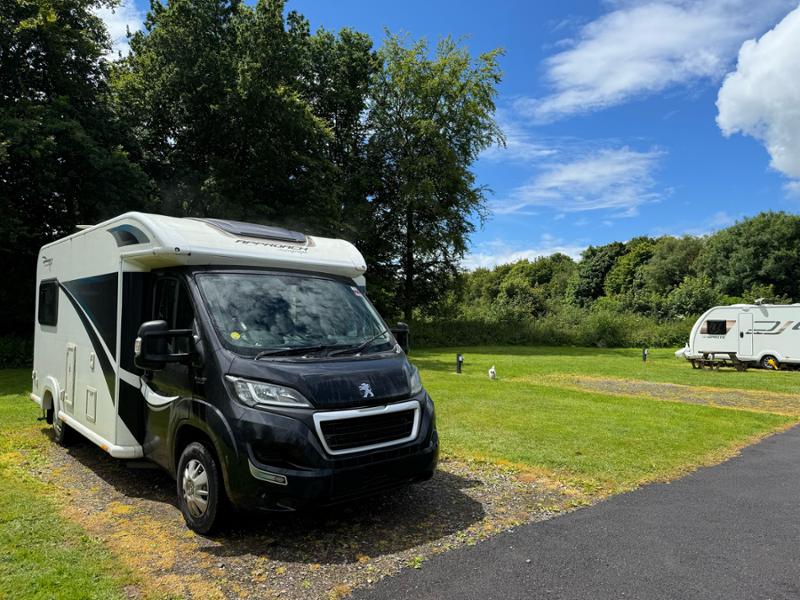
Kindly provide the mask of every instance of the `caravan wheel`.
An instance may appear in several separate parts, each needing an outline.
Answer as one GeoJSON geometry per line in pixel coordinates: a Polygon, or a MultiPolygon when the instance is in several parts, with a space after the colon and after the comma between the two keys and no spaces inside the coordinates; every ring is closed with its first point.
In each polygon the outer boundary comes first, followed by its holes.
{"type": "Polygon", "coordinates": [[[200,534],[209,534],[218,524],[220,514],[221,494],[221,480],[217,463],[211,450],[202,442],[193,442],[184,449],[179,462],[177,476],[177,487],[179,507],[189,528],[200,534]]]}
{"type": "Polygon", "coordinates": [[[780,364],[777,359],[777,358],[771,355],[766,355],[760,360],[760,365],[763,369],[774,370],[779,370],[780,364]]]}

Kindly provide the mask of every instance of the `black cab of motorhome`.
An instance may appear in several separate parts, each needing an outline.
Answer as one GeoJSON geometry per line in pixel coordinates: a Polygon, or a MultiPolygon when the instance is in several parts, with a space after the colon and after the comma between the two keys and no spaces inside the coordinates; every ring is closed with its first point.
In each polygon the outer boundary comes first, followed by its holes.
{"type": "Polygon", "coordinates": [[[310,271],[228,266],[180,266],[138,274],[140,281],[123,289],[129,290],[122,316],[121,365],[140,374],[145,410],[122,414],[131,403],[120,397],[120,418],[144,421],[130,428],[142,430],[144,454],[176,477],[180,507],[190,529],[207,534],[215,525],[227,502],[236,507],[283,511],[342,502],[431,477],[437,464],[438,444],[433,403],[401,346],[354,279],[310,271]]]}

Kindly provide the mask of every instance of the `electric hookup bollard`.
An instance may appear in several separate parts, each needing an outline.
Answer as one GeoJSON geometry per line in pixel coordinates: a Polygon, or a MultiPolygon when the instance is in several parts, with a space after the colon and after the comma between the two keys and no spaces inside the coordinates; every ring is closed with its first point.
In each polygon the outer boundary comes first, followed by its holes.
{"type": "Polygon", "coordinates": [[[462,354],[458,353],[456,357],[456,373],[461,375],[462,371],[462,366],[464,359],[462,354]]]}

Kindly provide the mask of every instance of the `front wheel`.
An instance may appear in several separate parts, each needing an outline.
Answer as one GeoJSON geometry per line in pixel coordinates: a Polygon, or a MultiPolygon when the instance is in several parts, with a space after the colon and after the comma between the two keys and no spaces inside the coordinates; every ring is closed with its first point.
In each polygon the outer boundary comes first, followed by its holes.
{"type": "Polygon", "coordinates": [[[184,449],[179,462],[177,476],[177,490],[179,507],[189,528],[200,534],[208,534],[218,526],[222,510],[222,484],[218,466],[213,454],[207,445],[201,442],[192,442],[184,449]]]}
{"type": "Polygon", "coordinates": [[[775,356],[770,355],[766,355],[761,359],[760,364],[763,369],[774,370],[779,370],[780,366],[778,361],[775,356]]]}

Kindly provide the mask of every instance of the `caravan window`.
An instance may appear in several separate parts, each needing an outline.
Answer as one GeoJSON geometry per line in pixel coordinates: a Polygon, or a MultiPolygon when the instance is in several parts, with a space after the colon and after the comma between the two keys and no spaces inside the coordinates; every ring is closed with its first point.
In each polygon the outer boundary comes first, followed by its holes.
{"type": "Polygon", "coordinates": [[[38,324],[48,326],[56,326],[58,314],[58,284],[56,280],[49,280],[40,282],[39,291],[38,324]]]}
{"type": "Polygon", "coordinates": [[[728,321],[724,320],[707,320],[704,324],[702,329],[706,329],[700,333],[705,333],[709,335],[726,335],[728,331],[728,321]]]}

